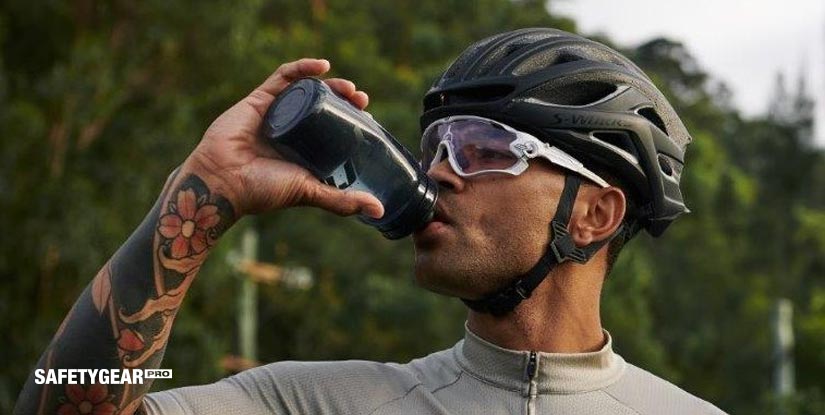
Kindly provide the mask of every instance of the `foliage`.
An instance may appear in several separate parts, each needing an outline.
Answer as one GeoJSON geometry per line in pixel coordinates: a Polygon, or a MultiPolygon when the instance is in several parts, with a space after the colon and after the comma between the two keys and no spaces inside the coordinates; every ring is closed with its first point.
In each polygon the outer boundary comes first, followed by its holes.
{"type": "Polygon", "coordinates": [[[690,130],[695,140],[690,147],[682,183],[692,214],[676,222],[668,231],[666,243],[649,245],[656,277],[653,281],[651,306],[656,336],[668,353],[668,360],[683,387],[711,400],[732,413],[764,413],[765,408],[785,402],[792,409],[821,407],[823,356],[816,347],[822,343],[821,279],[815,278],[823,274],[822,218],[825,201],[819,191],[825,183],[822,173],[823,153],[812,145],[813,104],[803,86],[792,96],[774,96],[769,116],[746,121],[727,105],[724,89],[714,85],[680,43],[657,38],[627,53],[661,85],[690,130]],[[780,398],[772,396],[773,340],[770,323],[775,300],[781,297],[790,298],[798,308],[795,326],[798,344],[796,358],[798,397],[780,398]],[[766,399],[752,399],[755,392],[766,399]]]}

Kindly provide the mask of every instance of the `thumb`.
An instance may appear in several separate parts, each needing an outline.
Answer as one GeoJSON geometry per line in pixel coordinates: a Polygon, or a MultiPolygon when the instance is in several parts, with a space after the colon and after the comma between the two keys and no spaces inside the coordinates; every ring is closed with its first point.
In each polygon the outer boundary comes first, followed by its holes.
{"type": "Polygon", "coordinates": [[[374,219],[380,219],[384,214],[384,208],[382,204],[376,197],[369,193],[363,191],[345,190],[341,190],[332,186],[317,182],[313,186],[307,193],[305,200],[303,204],[316,206],[342,216],[347,216],[357,214],[363,214],[374,219]]]}

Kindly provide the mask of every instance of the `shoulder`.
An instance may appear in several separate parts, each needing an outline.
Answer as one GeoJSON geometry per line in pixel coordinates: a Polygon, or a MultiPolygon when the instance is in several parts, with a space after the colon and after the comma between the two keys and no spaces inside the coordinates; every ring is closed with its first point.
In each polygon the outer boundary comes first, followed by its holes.
{"type": "Polygon", "coordinates": [[[455,357],[455,348],[460,346],[455,347],[433,353],[427,356],[415,359],[408,363],[398,366],[417,378],[423,385],[428,390],[432,392],[438,390],[455,382],[461,374],[462,370],[455,357]]]}
{"type": "Polygon", "coordinates": [[[309,362],[287,361],[272,363],[245,371],[212,384],[187,387],[149,394],[146,400],[149,413],[186,414],[190,413],[221,414],[307,413],[320,414],[353,413],[369,413],[388,402],[402,398],[419,385],[420,381],[402,365],[356,360],[341,361],[309,362]]]}
{"type": "Polygon", "coordinates": [[[693,395],[673,384],[643,369],[627,363],[625,372],[618,381],[603,390],[618,401],[643,415],[666,413],[676,415],[695,415],[699,414],[716,415],[725,415],[725,413],[712,404],[693,395]]]}
{"type": "Polygon", "coordinates": [[[453,384],[458,380],[461,371],[454,356],[454,348],[433,353],[427,356],[415,359],[405,364],[357,360],[318,362],[305,362],[291,361],[274,363],[244,372],[230,379],[231,381],[248,384],[265,385],[283,395],[293,397],[297,402],[320,403],[323,408],[312,405],[301,407],[298,413],[328,413],[369,413],[390,403],[397,403],[414,396],[428,396],[453,384]]]}
{"type": "Polygon", "coordinates": [[[249,384],[266,385],[282,393],[298,396],[302,399],[318,399],[347,401],[367,404],[371,401],[377,402],[395,398],[406,393],[420,383],[412,374],[401,365],[359,360],[348,360],[344,361],[332,361],[310,362],[288,361],[273,363],[243,372],[231,378],[232,381],[249,384]]]}

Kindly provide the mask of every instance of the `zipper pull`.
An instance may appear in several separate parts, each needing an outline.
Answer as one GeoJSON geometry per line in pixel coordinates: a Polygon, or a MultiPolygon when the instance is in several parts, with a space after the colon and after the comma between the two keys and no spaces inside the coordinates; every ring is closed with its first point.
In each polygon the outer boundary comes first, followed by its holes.
{"type": "Polygon", "coordinates": [[[526,369],[526,376],[528,381],[532,381],[536,375],[537,369],[537,352],[531,351],[529,355],[528,361],[526,369]]]}

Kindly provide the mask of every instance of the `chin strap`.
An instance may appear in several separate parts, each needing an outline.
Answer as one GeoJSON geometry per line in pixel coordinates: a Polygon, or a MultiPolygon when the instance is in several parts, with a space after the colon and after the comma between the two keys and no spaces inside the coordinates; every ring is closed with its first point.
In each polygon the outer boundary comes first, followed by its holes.
{"type": "Polygon", "coordinates": [[[525,299],[529,298],[534,290],[546,277],[555,266],[569,260],[581,264],[585,263],[603,246],[623,232],[624,225],[620,226],[614,234],[604,240],[579,248],[575,244],[567,229],[581,180],[577,175],[569,174],[565,176],[565,186],[559,201],[555,215],[551,223],[551,239],[547,249],[536,265],[505,288],[477,300],[461,299],[465,304],[475,311],[500,316],[507,314],[525,299]]]}

